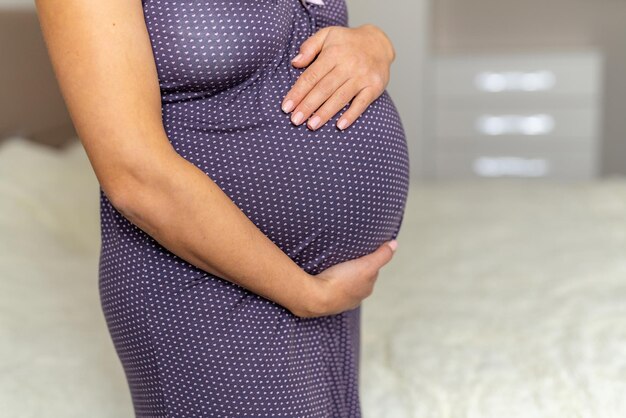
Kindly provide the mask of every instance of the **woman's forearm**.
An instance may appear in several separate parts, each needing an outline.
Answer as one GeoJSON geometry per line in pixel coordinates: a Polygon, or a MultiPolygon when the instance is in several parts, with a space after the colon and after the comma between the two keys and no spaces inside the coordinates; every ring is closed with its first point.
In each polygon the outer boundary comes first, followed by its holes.
{"type": "Polygon", "coordinates": [[[307,313],[306,302],[324,308],[326,302],[316,305],[319,281],[309,276],[263,234],[205,173],[175,152],[168,140],[163,124],[159,78],[141,3],[121,0],[36,0],[38,15],[53,67],[75,127],[104,192],[118,210],[174,254],[208,272],[235,283],[284,306],[296,314],[307,313]]]}
{"type": "Polygon", "coordinates": [[[313,282],[314,278],[303,270],[267,237],[257,227],[220,188],[213,180],[193,164],[174,152],[155,151],[151,155],[136,159],[133,163],[129,163],[117,180],[110,200],[124,216],[151,236],[170,251],[203,270],[237,284],[285,307],[298,316],[308,315],[319,308],[311,305],[317,303],[313,282]]]}

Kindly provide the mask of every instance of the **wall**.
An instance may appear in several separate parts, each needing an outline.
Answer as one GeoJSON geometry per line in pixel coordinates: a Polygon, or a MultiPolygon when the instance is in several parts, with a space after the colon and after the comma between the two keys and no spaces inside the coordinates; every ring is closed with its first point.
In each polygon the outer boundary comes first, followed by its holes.
{"type": "Polygon", "coordinates": [[[426,62],[428,43],[429,23],[429,0],[393,0],[393,3],[373,0],[347,0],[350,26],[354,27],[364,23],[372,23],[382,28],[391,39],[396,50],[397,56],[391,68],[392,72],[388,90],[398,109],[405,129],[411,155],[411,174],[413,178],[424,177],[424,166],[423,159],[425,155],[424,126],[422,114],[425,106],[424,93],[424,69],[426,62]]]}
{"type": "Polygon", "coordinates": [[[34,9],[34,0],[0,0],[0,9],[34,9]]]}
{"type": "Polygon", "coordinates": [[[598,47],[605,55],[605,75],[603,141],[601,145],[601,175],[626,174],[626,65],[626,1],[620,0],[446,0],[436,0],[433,5],[433,32],[432,43],[434,52],[477,51],[498,51],[572,49],[583,47],[598,47]]]}

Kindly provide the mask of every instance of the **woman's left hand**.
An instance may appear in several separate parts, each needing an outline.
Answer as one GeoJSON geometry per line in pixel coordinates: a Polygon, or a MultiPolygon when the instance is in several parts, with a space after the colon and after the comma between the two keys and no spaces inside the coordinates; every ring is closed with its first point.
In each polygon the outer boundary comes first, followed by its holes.
{"type": "Polygon", "coordinates": [[[322,28],[301,44],[299,53],[292,61],[292,65],[298,68],[306,67],[313,62],[300,76],[283,100],[282,108],[285,113],[292,112],[291,120],[296,126],[308,119],[307,127],[313,130],[319,128],[347,104],[352,103],[337,122],[337,127],[342,130],[351,125],[375,99],[381,95],[388,84],[390,67],[395,58],[395,51],[389,37],[379,28],[371,24],[366,24],[358,27],[330,26],[322,28]]]}

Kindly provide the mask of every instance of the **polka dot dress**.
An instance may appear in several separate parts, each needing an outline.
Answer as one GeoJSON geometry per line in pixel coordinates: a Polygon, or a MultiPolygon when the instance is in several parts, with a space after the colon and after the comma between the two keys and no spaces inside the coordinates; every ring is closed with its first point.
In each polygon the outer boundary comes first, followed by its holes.
{"type": "MultiPolygon", "coordinates": [[[[143,9],[157,67],[162,99],[162,117],[168,138],[177,152],[207,174],[268,237],[306,271],[314,275],[335,264],[370,253],[387,240],[397,236],[402,222],[409,182],[409,164],[406,139],[396,107],[386,91],[372,103],[353,125],[342,132],[334,126],[347,105],[316,131],[294,125],[280,107],[283,98],[304,70],[290,65],[302,42],[324,26],[348,26],[345,0],[265,0],[143,0],[143,9]]],[[[124,368],[137,417],[221,417],[356,418],[361,416],[359,391],[360,307],[340,314],[316,318],[299,318],[283,307],[230,282],[210,274],[176,256],[120,214],[100,188],[101,246],[99,282],[102,307],[114,345],[124,368]]]]}

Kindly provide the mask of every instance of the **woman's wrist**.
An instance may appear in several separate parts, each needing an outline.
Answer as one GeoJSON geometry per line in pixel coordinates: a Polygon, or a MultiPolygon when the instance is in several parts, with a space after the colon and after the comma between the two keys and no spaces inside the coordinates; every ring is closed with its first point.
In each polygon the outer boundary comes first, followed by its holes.
{"type": "Polygon", "coordinates": [[[293,301],[293,306],[288,307],[291,312],[295,315],[303,318],[310,317],[323,316],[326,308],[326,296],[321,285],[322,280],[313,275],[309,274],[302,270],[302,274],[297,282],[299,290],[297,299],[293,301]]]}
{"type": "Polygon", "coordinates": [[[391,40],[387,34],[379,27],[375,25],[370,23],[366,23],[357,27],[359,29],[369,31],[377,36],[382,42],[387,55],[388,60],[390,64],[394,61],[396,57],[396,53],[395,48],[391,40]]]}

